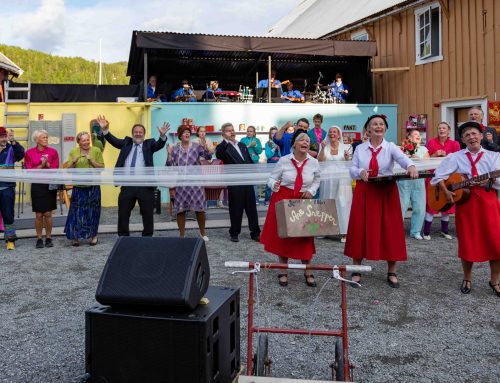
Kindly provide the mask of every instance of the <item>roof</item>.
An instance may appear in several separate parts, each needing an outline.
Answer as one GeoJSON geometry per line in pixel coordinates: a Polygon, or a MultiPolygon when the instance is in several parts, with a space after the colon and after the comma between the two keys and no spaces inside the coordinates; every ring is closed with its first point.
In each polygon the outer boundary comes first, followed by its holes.
{"type": "Polygon", "coordinates": [[[8,71],[16,77],[18,77],[22,75],[24,71],[11,60],[6,56],[2,53],[0,51],[0,68],[8,71]]]}
{"type": "MultiPolygon", "coordinates": [[[[257,73],[262,78],[267,78],[267,64],[269,55],[273,65],[282,79],[288,78],[297,83],[316,83],[319,71],[323,73],[330,82],[337,72],[359,78],[362,83],[358,89],[366,89],[366,84],[371,81],[368,75],[369,59],[376,54],[376,43],[364,41],[342,41],[295,38],[287,38],[215,35],[165,32],[133,31],[127,71],[131,84],[137,84],[143,80],[144,72],[144,57],[147,52],[147,69],[148,75],[156,74],[159,83],[165,83],[167,92],[179,85],[181,79],[188,79],[196,89],[205,89],[205,84],[214,79],[222,80],[226,89],[238,89],[239,85],[255,85],[257,73]]],[[[365,101],[366,95],[360,95],[359,100],[365,101]]]]}
{"type": "Polygon", "coordinates": [[[326,57],[353,56],[370,57],[376,55],[376,44],[369,42],[334,41],[298,38],[286,38],[243,36],[213,35],[184,33],[164,32],[133,31],[127,75],[132,75],[138,60],[142,60],[143,49],[154,50],[162,50],[165,55],[186,57],[196,52],[198,56],[212,57],[219,56],[236,56],[240,59],[247,58],[252,60],[261,53],[300,56],[322,56],[326,57]]]}
{"type": "Polygon", "coordinates": [[[292,37],[319,38],[366,18],[383,12],[401,4],[410,2],[407,0],[303,0],[301,3],[269,29],[267,36],[278,37],[292,37]]]}

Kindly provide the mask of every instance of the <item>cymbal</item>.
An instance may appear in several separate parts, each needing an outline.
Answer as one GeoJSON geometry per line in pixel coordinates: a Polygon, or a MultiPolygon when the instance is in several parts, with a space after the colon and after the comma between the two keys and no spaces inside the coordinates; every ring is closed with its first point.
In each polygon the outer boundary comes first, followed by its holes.
{"type": "Polygon", "coordinates": [[[332,86],[323,86],[321,87],[320,88],[320,89],[325,90],[331,89],[334,87],[332,86]]]}
{"type": "Polygon", "coordinates": [[[317,83],[315,84],[311,84],[314,86],[321,86],[319,87],[323,86],[323,84],[317,83]]]}

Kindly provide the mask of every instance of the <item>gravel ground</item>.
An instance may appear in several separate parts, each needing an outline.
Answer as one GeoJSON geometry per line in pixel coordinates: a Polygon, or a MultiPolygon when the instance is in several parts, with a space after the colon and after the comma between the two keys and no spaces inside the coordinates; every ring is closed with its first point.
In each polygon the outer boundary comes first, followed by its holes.
{"type": "MultiPolygon", "coordinates": [[[[363,276],[363,289],[348,288],[348,308],[350,359],[356,366],[354,379],[358,382],[500,382],[499,354],[500,324],[498,317],[498,299],[488,286],[488,264],[480,264],[475,270],[471,295],[462,295],[458,289],[462,276],[459,262],[456,256],[457,242],[439,238],[435,233],[431,242],[407,239],[409,261],[401,264],[399,270],[401,289],[390,289],[385,282],[385,264],[372,262],[373,272],[363,276]]],[[[116,239],[116,235],[101,235],[99,245],[93,248],[84,244],[75,249],[62,237],[55,238],[55,248],[36,250],[32,238],[19,240],[17,251],[7,253],[2,244],[0,252],[0,382],[73,382],[84,373],[84,311],[95,304],[94,293],[104,264],[116,239]]],[[[289,286],[285,288],[278,286],[276,272],[264,271],[258,277],[260,309],[256,320],[262,325],[332,329],[340,326],[340,284],[325,273],[316,272],[318,288],[307,288],[300,272],[290,273],[289,286]]],[[[277,377],[328,380],[330,376],[329,363],[333,360],[334,338],[281,335],[270,335],[270,354],[273,360],[272,374],[277,377]]],[[[228,241],[227,229],[212,229],[208,234],[211,240],[207,245],[211,268],[211,285],[241,287],[241,347],[242,363],[246,363],[246,343],[247,277],[241,274],[232,275],[222,266],[225,260],[277,261],[275,257],[264,253],[261,246],[250,240],[248,230],[244,230],[237,245],[228,241]]],[[[343,255],[343,243],[328,239],[317,239],[316,263],[349,263],[343,255]]],[[[159,236],[176,236],[176,231],[155,233],[159,236]]],[[[187,234],[195,237],[195,230],[187,234]]]]}

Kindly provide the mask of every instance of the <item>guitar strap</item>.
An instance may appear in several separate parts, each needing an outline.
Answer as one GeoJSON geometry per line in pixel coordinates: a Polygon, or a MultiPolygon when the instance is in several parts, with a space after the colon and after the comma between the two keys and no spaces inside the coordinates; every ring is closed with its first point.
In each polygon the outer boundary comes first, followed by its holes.
{"type": "Polygon", "coordinates": [[[479,175],[477,170],[476,165],[479,161],[484,153],[485,152],[480,152],[475,161],[472,158],[472,157],[471,153],[467,151],[466,153],[465,153],[471,164],[471,173],[473,177],[479,175]]]}

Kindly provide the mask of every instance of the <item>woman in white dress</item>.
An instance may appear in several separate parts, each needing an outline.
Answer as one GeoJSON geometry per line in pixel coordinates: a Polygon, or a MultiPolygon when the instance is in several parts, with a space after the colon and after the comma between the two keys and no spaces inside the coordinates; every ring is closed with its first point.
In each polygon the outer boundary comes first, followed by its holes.
{"type": "MultiPolygon", "coordinates": [[[[347,177],[326,180],[321,182],[320,195],[320,199],[335,199],[341,237],[341,242],[345,242],[353,196],[352,191],[352,183],[351,178],[347,177]]],[[[329,128],[326,138],[321,143],[320,152],[318,156],[318,161],[322,162],[327,161],[350,161],[352,154],[352,146],[343,142],[341,129],[337,126],[333,126],[329,128]]]]}

